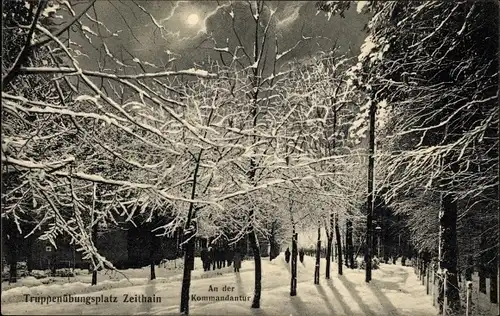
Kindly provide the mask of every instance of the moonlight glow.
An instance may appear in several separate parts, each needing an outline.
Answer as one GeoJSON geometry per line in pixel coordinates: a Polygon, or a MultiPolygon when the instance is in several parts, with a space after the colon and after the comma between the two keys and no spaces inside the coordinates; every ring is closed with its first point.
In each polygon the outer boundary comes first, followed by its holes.
{"type": "Polygon", "coordinates": [[[187,17],[186,22],[189,26],[193,26],[199,23],[199,19],[198,15],[193,13],[194,14],[191,14],[187,17]]]}

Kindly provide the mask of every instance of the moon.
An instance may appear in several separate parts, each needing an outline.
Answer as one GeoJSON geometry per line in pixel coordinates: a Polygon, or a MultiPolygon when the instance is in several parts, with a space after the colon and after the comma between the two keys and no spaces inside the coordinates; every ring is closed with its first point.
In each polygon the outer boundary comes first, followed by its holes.
{"type": "Polygon", "coordinates": [[[187,16],[186,23],[190,26],[195,26],[199,21],[199,16],[196,14],[194,13],[187,16]]]}

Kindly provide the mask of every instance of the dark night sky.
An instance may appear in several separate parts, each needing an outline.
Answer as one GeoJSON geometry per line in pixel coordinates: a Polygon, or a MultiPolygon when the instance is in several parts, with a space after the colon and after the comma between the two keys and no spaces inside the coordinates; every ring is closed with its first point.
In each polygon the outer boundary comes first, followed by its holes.
{"type": "MultiPolygon", "coordinates": [[[[92,16],[97,13],[97,18],[105,24],[109,31],[101,27],[100,31],[106,37],[105,42],[113,54],[129,65],[135,65],[127,51],[141,60],[161,66],[170,61],[179,69],[192,67],[193,63],[198,63],[207,59],[208,55],[218,58],[218,54],[214,54],[212,49],[217,41],[217,47],[227,47],[234,48],[237,44],[232,27],[230,14],[233,10],[236,20],[236,29],[250,53],[253,44],[252,35],[255,25],[247,2],[239,1],[231,3],[222,1],[139,1],[96,1],[95,11],[88,12],[92,16]],[[141,7],[152,15],[144,13],[141,7]],[[112,32],[119,36],[111,36],[112,32]],[[160,27],[155,26],[155,21],[160,27]]],[[[281,51],[291,48],[304,36],[316,38],[302,43],[294,53],[287,56],[288,60],[292,58],[301,59],[322,50],[328,50],[336,42],[345,53],[351,49],[356,56],[366,35],[362,29],[369,17],[358,14],[354,8],[347,13],[345,19],[335,15],[329,19],[323,12],[318,13],[315,7],[315,1],[275,1],[266,3],[266,11],[275,10],[275,19],[271,29],[273,36],[276,35],[281,51]]],[[[89,57],[80,61],[88,66],[95,65],[98,54],[90,52],[89,57]]],[[[88,34],[95,46],[99,46],[99,41],[93,34],[88,34]]],[[[106,68],[113,69],[121,66],[107,62],[106,68]]],[[[93,26],[93,21],[82,19],[84,25],[93,26]]]]}

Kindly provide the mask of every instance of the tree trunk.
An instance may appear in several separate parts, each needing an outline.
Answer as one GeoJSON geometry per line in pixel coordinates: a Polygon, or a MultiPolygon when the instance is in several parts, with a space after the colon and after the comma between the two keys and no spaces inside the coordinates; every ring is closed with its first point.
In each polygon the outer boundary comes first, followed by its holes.
{"type": "Polygon", "coordinates": [[[27,269],[28,273],[31,273],[33,269],[33,243],[34,241],[32,237],[30,236],[27,241],[27,269]]]}
{"type": "Polygon", "coordinates": [[[487,266],[486,259],[486,240],[484,235],[481,235],[480,240],[480,251],[478,269],[480,270],[478,271],[479,277],[479,292],[486,294],[486,264],[487,266]]]}
{"type": "Polygon", "coordinates": [[[269,256],[271,262],[276,256],[276,246],[275,237],[276,239],[275,232],[275,222],[274,220],[271,224],[271,231],[270,235],[268,239],[269,245],[269,256]]]}
{"type": "Polygon", "coordinates": [[[191,254],[189,257],[190,260],[189,265],[189,266],[192,272],[194,269],[195,254],[196,244],[196,237],[193,237],[192,240],[192,247],[190,248],[191,254]]]}
{"type": "Polygon", "coordinates": [[[176,246],[176,258],[181,258],[183,253],[182,250],[181,246],[180,246],[182,242],[182,228],[177,228],[175,232],[176,246]]]}
{"type": "Polygon", "coordinates": [[[492,272],[490,275],[490,302],[494,304],[498,304],[498,295],[497,291],[498,285],[498,276],[497,278],[498,271],[494,261],[492,267],[492,272]]]}
{"type": "Polygon", "coordinates": [[[416,257],[416,267],[418,279],[420,279],[422,267],[422,262],[420,253],[418,253],[416,257]]]}
{"type": "Polygon", "coordinates": [[[334,217],[334,213],[330,211],[329,227],[330,225],[329,232],[330,232],[328,236],[327,245],[327,252],[326,257],[327,257],[326,278],[329,279],[330,277],[330,262],[334,262],[334,247],[333,242],[334,238],[333,233],[334,235],[334,221],[335,223],[334,217]]]}
{"type": "MultiPolygon", "coordinates": [[[[496,276],[492,276],[496,279],[496,289],[495,291],[497,295],[496,300],[497,305],[498,303],[497,310],[497,315],[500,315],[500,208],[497,208],[497,234],[496,265],[496,276]]],[[[498,12],[500,12],[500,3],[496,2],[496,7],[495,14],[498,18],[498,12]]],[[[497,126],[497,137],[500,138],[500,120],[496,120],[498,121],[497,126]]],[[[500,142],[497,142],[497,152],[500,152],[500,142]]],[[[498,182],[497,192],[500,192],[500,182],[496,181],[498,182]]]]}
{"type": "Polygon", "coordinates": [[[332,262],[335,262],[337,257],[337,248],[335,240],[333,235],[335,231],[335,229],[333,225],[332,234],[332,262]]]}
{"type": "Polygon", "coordinates": [[[346,267],[349,267],[348,253],[347,242],[347,231],[344,235],[344,246],[343,248],[344,260],[346,267]]]}
{"type": "Polygon", "coordinates": [[[9,273],[9,283],[17,283],[17,268],[18,254],[18,250],[16,245],[15,243],[8,248],[10,248],[9,265],[10,272],[9,273]]]}
{"type": "Polygon", "coordinates": [[[327,240],[326,259],[326,264],[325,277],[326,279],[330,279],[331,259],[331,251],[333,239],[333,232],[331,229],[330,232],[328,236],[327,235],[327,240]]]}
{"type": "Polygon", "coordinates": [[[351,268],[349,258],[349,248],[348,241],[349,235],[348,237],[349,231],[348,233],[349,228],[348,226],[348,222],[346,221],[345,231],[344,250],[344,259],[346,267],[351,268]]]}
{"type": "Polygon", "coordinates": [[[385,238],[386,240],[385,234],[386,234],[384,230],[382,230],[380,238],[380,245],[381,257],[383,258],[383,262],[386,264],[387,264],[389,260],[388,247],[385,246],[385,238]]]}
{"type": "Polygon", "coordinates": [[[457,203],[454,199],[454,195],[446,193],[442,195],[440,218],[440,248],[440,269],[446,269],[448,274],[446,287],[447,291],[443,294],[446,296],[449,306],[444,306],[444,308],[450,307],[452,311],[457,311],[460,306],[460,300],[458,288],[457,267],[458,256],[457,235],[457,203]]]}
{"type": "Polygon", "coordinates": [[[333,212],[331,212],[330,215],[330,236],[332,244],[332,249],[331,247],[332,255],[332,263],[335,259],[335,251],[334,238],[333,234],[334,234],[335,217],[333,212]]]}
{"type": "Polygon", "coordinates": [[[349,263],[349,268],[354,269],[354,256],[353,235],[353,227],[352,222],[351,220],[347,220],[346,227],[347,227],[346,232],[347,235],[346,242],[347,255],[349,263]]]}
{"type": "Polygon", "coordinates": [[[338,214],[336,214],[335,217],[335,230],[337,247],[338,257],[338,274],[341,275],[343,274],[342,268],[343,270],[342,247],[341,238],[339,226],[338,221],[339,221],[338,216],[338,214]]]}
{"type": "Polygon", "coordinates": [[[258,241],[255,230],[251,225],[251,230],[249,234],[249,238],[250,244],[253,254],[255,265],[255,276],[254,295],[252,304],[251,308],[260,308],[261,286],[261,279],[262,275],[261,266],[261,261],[260,250],[258,241]]]}
{"type": "Polygon", "coordinates": [[[2,220],[3,224],[2,231],[2,239],[5,241],[7,250],[7,263],[9,266],[9,283],[17,283],[17,264],[19,252],[20,237],[16,226],[11,219],[6,219],[2,220]]]}
{"type": "Polygon", "coordinates": [[[317,242],[316,255],[316,259],[314,277],[314,284],[319,284],[320,272],[320,266],[321,246],[321,229],[319,226],[318,228],[317,242]]]}
{"type": "Polygon", "coordinates": [[[188,240],[184,247],[184,258],[183,277],[181,293],[181,305],[180,310],[181,314],[185,315],[189,315],[189,295],[190,289],[191,273],[192,269],[191,268],[192,257],[194,257],[194,240],[191,235],[189,235],[193,233],[191,231],[190,233],[185,240],[188,240]]]}
{"type": "MultiPolygon", "coordinates": [[[[156,279],[155,268],[155,256],[157,247],[156,238],[157,238],[154,233],[154,232],[151,231],[150,251],[150,261],[151,259],[150,266],[150,280],[154,280],[156,279]]],[[[156,214],[153,214],[154,218],[153,221],[156,222],[157,220],[156,214]]]]}
{"type": "Polygon", "coordinates": [[[367,184],[368,188],[367,205],[367,226],[366,228],[367,232],[365,258],[365,263],[366,267],[365,274],[365,282],[370,282],[372,278],[372,263],[373,241],[373,229],[372,225],[374,192],[374,164],[375,142],[375,128],[376,112],[375,95],[373,94],[371,98],[372,99],[369,106],[369,146],[368,169],[368,178],[367,184]]]}
{"type": "MultiPolygon", "coordinates": [[[[197,223],[194,219],[196,219],[196,209],[194,203],[190,203],[189,206],[187,217],[182,235],[182,242],[186,242],[184,250],[184,257],[183,278],[181,292],[181,299],[180,310],[181,314],[188,315],[189,313],[189,297],[191,276],[191,272],[194,267],[195,237],[198,228],[197,223]]],[[[194,199],[196,196],[197,180],[203,148],[201,149],[196,160],[195,169],[193,173],[193,180],[191,188],[191,199],[194,199]]]]}
{"type": "Polygon", "coordinates": [[[296,296],[297,294],[297,263],[298,251],[297,247],[298,235],[299,234],[295,233],[295,227],[293,231],[292,243],[291,264],[291,281],[290,296],[296,296]]]}
{"type": "Polygon", "coordinates": [[[57,260],[57,248],[56,250],[54,246],[54,248],[52,253],[51,268],[51,272],[52,276],[56,277],[56,272],[57,268],[56,264],[57,260]]]}
{"type": "MultiPolygon", "coordinates": [[[[428,252],[424,251],[422,254],[422,278],[425,279],[427,272],[427,270],[429,266],[430,255],[428,252]]],[[[458,272],[457,274],[458,278],[460,275],[458,272]]]]}
{"type": "Polygon", "coordinates": [[[97,270],[94,268],[92,272],[92,273],[91,285],[94,286],[92,285],[97,285],[97,270]]]}
{"type": "Polygon", "coordinates": [[[473,259],[471,255],[470,254],[467,258],[467,267],[465,271],[465,280],[468,281],[472,281],[473,267],[473,259]]]}
{"type": "Polygon", "coordinates": [[[438,293],[437,297],[438,307],[438,315],[442,315],[443,314],[444,292],[444,283],[443,281],[444,275],[441,274],[439,278],[438,276],[437,289],[438,293]]]}
{"type": "MultiPolygon", "coordinates": [[[[96,245],[97,237],[98,228],[97,230],[97,224],[94,224],[91,230],[92,234],[91,238],[94,245],[96,245]]],[[[97,285],[97,267],[95,266],[93,267],[92,276],[91,285],[97,285]]],[[[54,254],[56,250],[54,248],[54,254]]],[[[53,264],[55,267],[55,262],[53,264]]]]}
{"type": "MultiPolygon", "coordinates": [[[[365,259],[364,257],[365,265],[365,282],[370,282],[372,278],[372,263],[373,247],[372,224],[372,222],[371,207],[368,208],[367,223],[367,227],[366,238],[365,259]]],[[[402,261],[402,265],[405,266],[404,261],[402,261]]]]}
{"type": "Polygon", "coordinates": [[[150,267],[150,280],[154,280],[156,279],[155,268],[155,263],[153,262],[151,262],[150,267]]]}

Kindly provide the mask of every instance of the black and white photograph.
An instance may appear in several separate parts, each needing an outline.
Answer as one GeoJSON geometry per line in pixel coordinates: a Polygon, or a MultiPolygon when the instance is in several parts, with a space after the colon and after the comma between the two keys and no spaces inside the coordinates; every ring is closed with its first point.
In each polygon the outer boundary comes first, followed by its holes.
{"type": "Polygon", "coordinates": [[[81,0],[3,0],[2,5],[1,152],[1,315],[20,315],[406,316],[500,316],[499,99],[499,38],[500,0],[408,1],[265,1],[81,0]]]}

